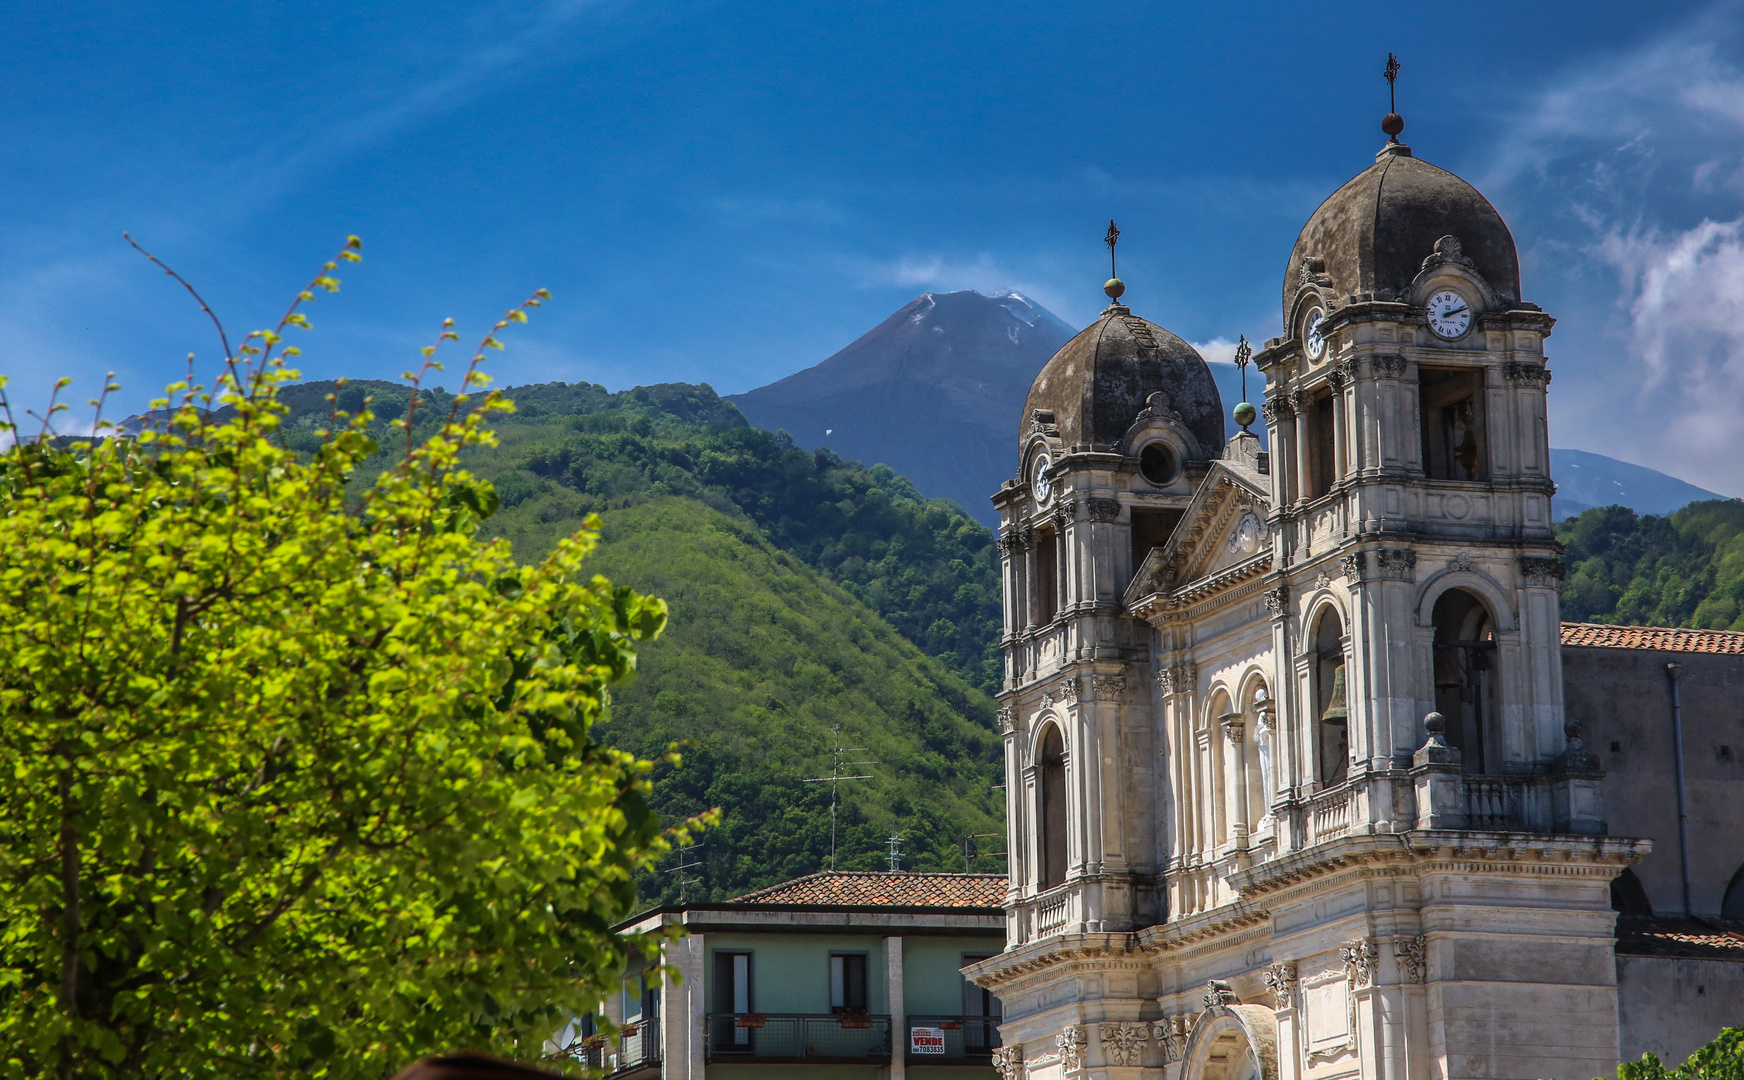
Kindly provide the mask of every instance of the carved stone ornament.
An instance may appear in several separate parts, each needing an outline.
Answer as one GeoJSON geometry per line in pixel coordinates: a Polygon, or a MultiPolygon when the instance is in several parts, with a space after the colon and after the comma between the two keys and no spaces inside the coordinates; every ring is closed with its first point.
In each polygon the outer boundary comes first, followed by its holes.
{"type": "Polygon", "coordinates": [[[1231,714],[1222,720],[1221,727],[1226,737],[1230,742],[1239,744],[1243,742],[1245,727],[1245,718],[1238,714],[1231,714]]]}
{"type": "Polygon", "coordinates": [[[1408,362],[1403,356],[1391,355],[1375,356],[1372,361],[1373,369],[1377,377],[1396,379],[1402,377],[1406,370],[1408,362]]]}
{"type": "Polygon", "coordinates": [[[1141,1023],[1118,1022],[1101,1024],[1099,1033],[1104,1053],[1108,1059],[1107,1063],[1116,1066],[1139,1066],[1142,1044],[1149,1039],[1148,1025],[1141,1023]]]}
{"type": "Polygon", "coordinates": [[[1003,1080],[1023,1080],[1023,1051],[1021,1045],[1008,1045],[995,1048],[992,1053],[992,1064],[1003,1080]]]}
{"type": "Polygon", "coordinates": [[[1012,734],[1015,730],[1015,710],[1008,705],[998,710],[997,716],[1001,732],[1005,734],[1012,734]]]}
{"type": "Polygon", "coordinates": [[[1197,680],[1197,670],[1196,665],[1188,663],[1162,667],[1157,676],[1160,690],[1165,694],[1178,694],[1190,692],[1197,680]]]}
{"type": "Polygon", "coordinates": [[[1567,572],[1566,564],[1559,558],[1522,556],[1519,561],[1521,573],[1526,583],[1530,586],[1554,587],[1556,583],[1565,579],[1567,572]]]}
{"type": "MultiPolygon", "coordinates": [[[[1146,406],[1135,416],[1134,425],[1140,424],[1147,420],[1159,419],[1182,421],[1181,413],[1173,406],[1170,396],[1166,390],[1156,390],[1146,397],[1146,406]]],[[[1150,348],[1157,348],[1153,343],[1150,348]]]]}
{"type": "Polygon", "coordinates": [[[1461,553],[1449,560],[1447,566],[1450,571],[1475,572],[1476,564],[1469,554],[1461,553]]]}
{"type": "Polygon", "coordinates": [[[1092,696],[1094,700],[1107,701],[1119,701],[1124,694],[1126,689],[1126,677],[1122,675],[1093,675],[1091,682],[1092,696]]]}
{"type": "Polygon", "coordinates": [[[1510,361],[1503,366],[1502,372],[1505,379],[1510,382],[1521,383],[1532,386],[1546,386],[1551,380],[1551,373],[1543,364],[1535,362],[1510,361]]]}
{"type": "Polygon", "coordinates": [[[1298,266],[1299,287],[1305,287],[1321,283],[1321,278],[1326,277],[1324,259],[1309,256],[1303,258],[1298,266]]]}
{"type": "Polygon", "coordinates": [[[1363,577],[1364,558],[1362,552],[1353,552],[1342,559],[1340,563],[1341,575],[1349,582],[1353,584],[1360,582],[1363,577]]]}
{"type": "Polygon", "coordinates": [[[1036,409],[1031,411],[1029,430],[1031,434],[1039,434],[1058,435],[1058,427],[1055,421],[1055,415],[1052,410],[1036,409]]]}
{"type": "Polygon", "coordinates": [[[1048,516],[1053,522],[1057,529],[1063,530],[1074,521],[1074,506],[1062,501],[1048,516]]]}
{"type": "Polygon", "coordinates": [[[1340,957],[1345,966],[1350,988],[1354,990],[1371,985],[1378,960],[1378,950],[1370,939],[1354,939],[1340,948],[1340,957]]]}
{"type": "Polygon", "coordinates": [[[1475,269],[1475,262],[1463,253],[1461,242],[1453,235],[1446,235],[1437,240],[1434,251],[1424,259],[1420,269],[1427,270],[1437,266],[1449,264],[1462,266],[1471,269],[1475,269]]]}
{"type": "Polygon", "coordinates": [[[1560,764],[1566,769],[1574,771],[1598,771],[1602,766],[1597,756],[1586,749],[1582,736],[1583,724],[1580,720],[1573,718],[1565,718],[1564,729],[1567,747],[1559,757],[1560,764]]]}
{"type": "Polygon", "coordinates": [[[1181,1060],[1184,1052],[1186,1024],[1183,1017],[1166,1017],[1155,1022],[1153,1026],[1153,1033],[1161,1050],[1165,1064],[1171,1064],[1181,1060]]]}
{"type": "Polygon", "coordinates": [[[1313,586],[1317,589],[1325,589],[1329,587],[1331,583],[1331,577],[1323,570],[1316,575],[1313,586]]]}
{"type": "Polygon", "coordinates": [[[1408,549],[1379,549],[1374,553],[1375,574],[1376,578],[1405,581],[1411,581],[1417,558],[1415,550],[1408,549]]]}
{"type": "Polygon", "coordinates": [[[1261,412],[1269,425],[1275,425],[1293,418],[1294,411],[1287,397],[1281,396],[1266,401],[1261,404],[1261,412]]]}
{"type": "Polygon", "coordinates": [[[1426,940],[1422,935],[1416,936],[1402,936],[1394,938],[1394,953],[1404,980],[1410,983],[1422,983],[1426,981],[1427,973],[1426,940]]]}
{"type": "Polygon", "coordinates": [[[1001,551],[1014,557],[1020,555],[1031,547],[1031,542],[1028,536],[1021,532],[1012,532],[1001,536],[997,542],[1001,551]]]}
{"type": "Polygon", "coordinates": [[[1207,988],[1203,999],[1207,1009],[1222,1006],[1229,1006],[1241,1003],[1226,980],[1210,980],[1207,984],[1207,988]]]}
{"type": "Polygon", "coordinates": [[[1112,522],[1118,519],[1122,507],[1118,501],[1110,499],[1091,499],[1087,501],[1091,520],[1098,522],[1112,522]]]}
{"type": "Polygon", "coordinates": [[[1068,678],[1058,685],[1058,689],[1061,702],[1067,704],[1077,704],[1080,697],[1078,681],[1074,678],[1068,678]]]}
{"type": "Polygon", "coordinates": [[[1274,616],[1283,613],[1288,603],[1288,590],[1285,585],[1281,585],[1264,593],[1263,600],[1268,611],[1274,616]]]}
{"type": "Polygon", "coordinates": [[[1084,1065],[1084,1052],[1088,1040],[1084,1028],[1075,1025],[1066,1027],[1061,1033],[1055,1036],[1055,1044],[1060,1056],[1063,1071],[1069,1073],[1081,1071],[1084,1065]]]}
{"type": "Polygon", "coordinates": [[[1291,1007],[1292,999],[1297,982],[1297,969],[1295,963],[1282,962],[1271,965],[1263,971],[1263,975],[1266,986],[1273,996],[1275,1011],[1282,1011],[1291,1007]]]}

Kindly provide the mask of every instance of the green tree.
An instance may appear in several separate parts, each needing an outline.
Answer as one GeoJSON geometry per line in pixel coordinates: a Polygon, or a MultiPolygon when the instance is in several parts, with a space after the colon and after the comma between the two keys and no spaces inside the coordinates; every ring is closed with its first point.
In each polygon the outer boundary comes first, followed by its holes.
{"type": "Polygon", "coordinates": [[[1685,1064],[1668,1070],[1653,1053],[1646,1053],[1639,1062],[1620,1064],[1618,1071],[1618,1080],[1744,1080],[1744,1028],[1729,1027],[1722,1030],[1716,1038],[1696,1051],[1685,1064]]]}
{"type": "MultiPolygon", "coordinates": [[[[519,566],[506,543],[475,535],[496,496],[457,464],[462,449],[491,443],[488,417],[511,408],[471,366],[439,429],[418,443],[407,416],[404,450],[347,509],[347,480],[375,447],[365,402],[350,416],[338,408],[311,453],[287,449],[277,430],[292,372],[274,352],[288,327],[308,325],[295,306],[276,329],[250,335],[211,394],[181,383],[157,407],[168,422],[135,438],[79,441],[21,438],[0,459],[0,754],[9,774],[0,788],[0,1070],[11,1076],[389,1075],[417,1054],[465,1045],[533,1059],[568,1011],[591,1011],[639,943],[609,932],[635,903],[635,883],[670,847],[646,801],[652,762],[600,746],[588,734],[606,707],[609,684],[633,674],[637,645],[663,629],[666,604],[579,574],[595,533],[564,538],[537,564],[519,566]]],[[[298,302],[336,285],[331,262],[298,302]]],[[[509,313],[482,345],[525,315],[536,299],[509,313]]]]}

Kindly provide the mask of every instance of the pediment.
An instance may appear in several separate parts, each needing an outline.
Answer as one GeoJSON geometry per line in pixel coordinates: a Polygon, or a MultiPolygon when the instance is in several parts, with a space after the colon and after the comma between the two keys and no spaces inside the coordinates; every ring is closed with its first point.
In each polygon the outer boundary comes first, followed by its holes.
{"type": "Polygon", "coordinates": [[[1125,597],[1129,608],[1145,596],[1193,589],[1231,571],[1271,555],[1272,539],[1267,519],[1270,511],[1269,484],[1265,475],[1232,461],[1214,461],[1167,543],[1152,550],[1139,569],[1125,597]]]}

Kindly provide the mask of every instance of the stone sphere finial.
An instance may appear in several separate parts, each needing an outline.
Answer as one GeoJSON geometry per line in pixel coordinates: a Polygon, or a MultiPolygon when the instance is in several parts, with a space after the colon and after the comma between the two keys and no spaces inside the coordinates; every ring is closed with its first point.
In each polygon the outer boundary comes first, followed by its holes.
{"type": "Polygon", "coordinates": [[[1424,721],[1424,725],[1431,739],[1441,739],[1446,729],[1445,717],[1439,711],[1434,711],[1427,714],[1424,721]]]}
{"type": "Polygon", "coordinates": [[[1405,128],[1404,118],[1399,114],[1395,112],[1386,114],[1381,123],[1382,131],[1391,138],[1396,140],[1405,128]]]}
{"type": "Polygon", "coordinates": [[[1122,280],[1118,278],[1110,278],[1105,284],[1104,289],[1105,293],[1112,299],[1117,300],[1123,295],[1126,290],[1126,286],[1122,280]]]}
{"type": "Polygon", "coordinates": [[[1254,422],[1258,414],[1256,409],[1251,403],[1243,401],[1234,406],[1233,416],[1237,424],[1245,429],[1254,422]]]}

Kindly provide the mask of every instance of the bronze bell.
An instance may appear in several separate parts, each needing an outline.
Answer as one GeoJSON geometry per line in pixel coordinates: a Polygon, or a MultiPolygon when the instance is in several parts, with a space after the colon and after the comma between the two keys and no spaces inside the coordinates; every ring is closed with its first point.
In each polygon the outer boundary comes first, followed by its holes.
{"type": "Polygon", "coordinates": [[[1348,722],[1348,710],[1346,694],[1346,686],[1345,665],[1341,664],[1335,667],[1330,701],[1322,714],[1321,721],[1342,726],[1348,722]]]}

